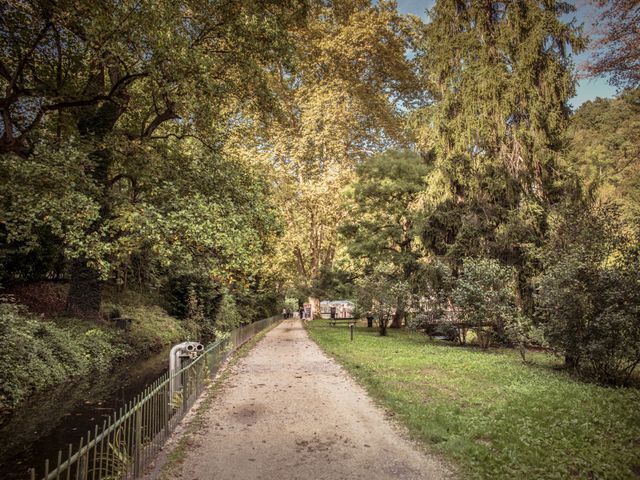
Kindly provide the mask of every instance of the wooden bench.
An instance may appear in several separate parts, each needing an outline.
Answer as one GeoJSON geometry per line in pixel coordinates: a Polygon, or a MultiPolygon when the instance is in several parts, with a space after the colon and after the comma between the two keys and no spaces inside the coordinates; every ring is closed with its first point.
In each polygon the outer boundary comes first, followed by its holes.
{"type": "Polygon", "coordinates": [[[329,322],[330,326],[343,325],[354,325],[358,321],[354,318],[349,318],[351,319],[329,319],[329,322]]]}

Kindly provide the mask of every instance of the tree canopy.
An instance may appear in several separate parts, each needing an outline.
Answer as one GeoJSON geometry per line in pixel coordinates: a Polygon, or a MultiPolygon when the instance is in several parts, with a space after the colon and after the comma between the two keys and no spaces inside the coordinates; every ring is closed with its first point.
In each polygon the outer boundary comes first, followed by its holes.
{"type": "Polygon", "coordinates": [[[603,22],[591,73],[609,75],[621,90],[617,98],[588,101],[574,113],[568,103],[577,90],[574,57],[589,45],[570,3],[559,0],[438,0],[428,12],[429,21],[400,13],[394,1],[347,0],[98,2],[93,4],[20,0],[0,4],[0,280],[4,285],[53,278],[68,282],[67,314],[100,319],[103,286],[160,293],[176,316],[239,321],[238,309],[268,314],[311,294],[356,296],[368,312],[378,312],[383,333],[392,318],[394,328],[411,323],[428,332],[438,322],[473,324],[482,340],[523,347],[538,332],[577,369],[580,362],[609,376],[619,376],[607,361],[633,366],[635,351],[628,343],[586,340],[578,346],[565,342],[567,335],[617,338],[601,325],[618,323],[633,332],[636,299],[623,284],[633,284],[637,249],[639,101],[637,88],[637,5],[629,1],[598,2],[603,22]],[[574,276],[588,292],[603,287],[605,311],[594,308],[596,293],[588,293],[589,310],[571,313],[559,308],[561,284],[574,276]],[[610,224],[620,231],[614,249],[591,257],[589,269],[574,254],[592,248],[610,224]],[[590,212],[593,223],[571,224],[575,212],[590,212]],[[617,351],[605,360],[601,356],[605,344],[617,351]],[[581,328],[592,315],[600,327],[581,328]],[[631,303],[622,308],[616,303],[625,296],[631,303]]]}

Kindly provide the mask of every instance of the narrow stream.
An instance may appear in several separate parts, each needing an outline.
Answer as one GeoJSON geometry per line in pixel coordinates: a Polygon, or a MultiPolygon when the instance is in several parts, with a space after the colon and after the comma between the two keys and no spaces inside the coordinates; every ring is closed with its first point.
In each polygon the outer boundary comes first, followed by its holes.
{"type": "Polygon", "coordinates": [[[10,416],[0,419],[0,480],[21,480],[29,478],[27,473],[29,468],[38,466],[40,471],[47,457],[52,462],[56,461],[59,449],[66,453],[70,442],[77,447],[80,437],[84,435],[97,424],[101,426],[105,419],[142,391],[150,383],[165,372],[168,368],[169,348],[151,357],[128,364],[121,364],[112,371],[94,375],[87,379],[63,385],[34,396],[10,416]]]}

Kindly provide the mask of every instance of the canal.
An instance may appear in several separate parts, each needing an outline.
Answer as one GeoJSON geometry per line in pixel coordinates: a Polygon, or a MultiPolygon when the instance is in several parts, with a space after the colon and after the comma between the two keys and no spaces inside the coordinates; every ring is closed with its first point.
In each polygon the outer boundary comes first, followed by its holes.
{"type": "Polygon", "coordinates": [[[76,449],[80,438],[97,424],[101,426],[104,420],[144,390],[146,386],[168,370],[169,348],[148,358],[118,365],[113,371],[95,375],[87,379],[62,385],[33,396],[11,415],[0,418],[0,480],[22,480],[28,478],[28,469],[36,466],[40,472],[47,457],[53,462],[57,457],[59,450],[67,452],[69,443],[73,443],[76,449]]]}

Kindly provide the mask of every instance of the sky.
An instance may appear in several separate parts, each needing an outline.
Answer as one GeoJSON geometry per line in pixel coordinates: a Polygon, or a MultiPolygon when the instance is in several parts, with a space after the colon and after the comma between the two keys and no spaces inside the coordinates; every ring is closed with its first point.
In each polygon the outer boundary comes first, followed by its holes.
{"type": "MultiPolygon", "coordinates": [[[[590,80],[580,80],[577,89],[577,95],[571,99],[569,103],[575,109],[588,100],[592,100],[598,97],[613,97],[616,93],[615,87],[611,86],[603,77],[590,80]]],[[[398,9],[401,13],[417,15],[426,20],[426,9],[432,7],[434,0],[397,0],[398,5],[398,9]]],[[[578,2],[576,13],[564,20],[569,21],[575,16],[578,24],[585,23],[585,31],[589,30],[591,23],[590,19],[592,14],[589,8],[584,6],[584,2],[578,2]]],[[[586,51],[574,58],[574,62],[577,66],[583,63],[590,57],[590,52],[586,51]]]]}

